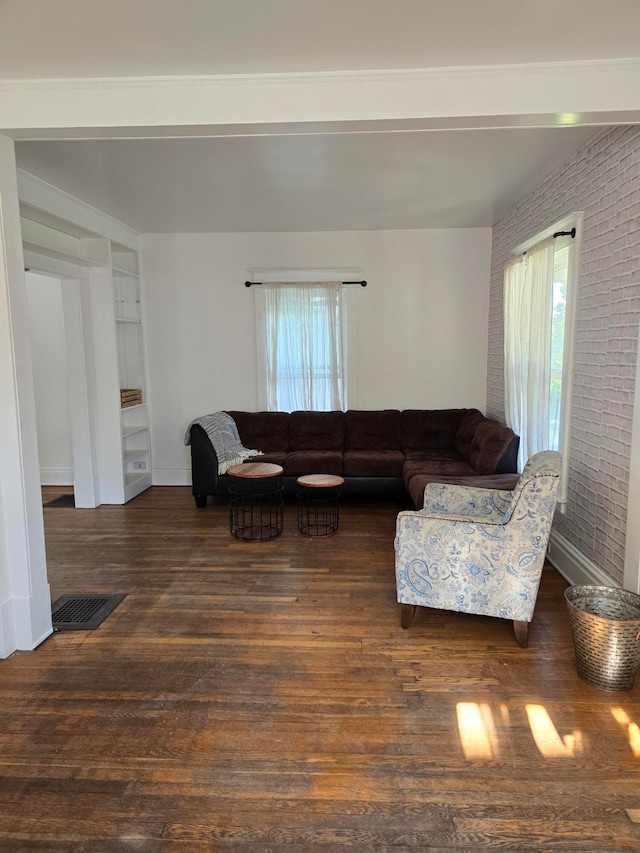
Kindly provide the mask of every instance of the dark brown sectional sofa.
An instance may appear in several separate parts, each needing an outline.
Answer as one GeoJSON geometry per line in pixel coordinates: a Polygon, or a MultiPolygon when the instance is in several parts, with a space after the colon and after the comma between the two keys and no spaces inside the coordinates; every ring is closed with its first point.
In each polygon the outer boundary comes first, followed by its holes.
{"type": "MultiPolygon", "coordinates": [[[[345,478],[342,494],[394,496],[398,501],[406,500],[407,493],[417,508],[422,508],[424,486],[431,481],[491,488],[513,489],[518,478],[516,471],[519,437],[509,428],[484,416],[476,409],[450,409],[446,410],[397,410],[314,412],[300,410],[293,413],[228,411],[235,420],[243,446],[263,450],[263,455],[252,459],[279,464],[283,467],[283,484],[287,495],[295,494],[297,476],[316,473],[335,474],[345,478]]],[[[218,459],[206,433],[198,424],[191,428],[192,490],[198,507],[206,506],[208,495],[227,495],[230,477],[218,474],[218,459]]]]}

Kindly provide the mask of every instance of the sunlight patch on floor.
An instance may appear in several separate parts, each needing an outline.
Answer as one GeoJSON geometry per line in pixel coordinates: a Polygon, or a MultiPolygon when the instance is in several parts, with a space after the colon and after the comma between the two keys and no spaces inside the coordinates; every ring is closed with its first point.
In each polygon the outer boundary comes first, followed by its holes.
{"type": "Polygon", "coordinates": [[[572,757],[582,754],[583,750],[583,739],[581,730],[576,730],[561,737],[544,706],[536,704],[528,704],[525,708],[533,738],[540,753],[547,758],[572,757]]]}
{"type": "Polygon", "coordinates": [[[465,756],[468,760],[487,759],[497,757],[499,753],[499,747],[498,738],[491,709],[487,704],[460,702],[457,706],[457,714],[458,728],[461,745],[465,756]]]}
{"type": "Polygon", "coordinates": [[[616,707],[612,707],[611,712],[615,720],[625,729],[633,755],[637,758],[640,757],[640,728],[637,723],[633,722],[622,708],[616,707]]]}
{"type": "MultiPolygon", "coordinates": [[[[492,759],[500,755],[500,743],[493,712],[489,704],[470,702],[459,702],[456,707],[458,730],[461,747],[467,760],[492,759]]],[[[532,737],[541,755],[546,758],[567,758],[579,756],[584,752],[583,735],[579,729],[564,735],[559,733],[545,707],[539,704],[526,704],[525,710],[532,737]]],[[[497,709],[502,719],[502,725],[507,728],[510,724],[508,708],[500,705],[497,709]]]]}

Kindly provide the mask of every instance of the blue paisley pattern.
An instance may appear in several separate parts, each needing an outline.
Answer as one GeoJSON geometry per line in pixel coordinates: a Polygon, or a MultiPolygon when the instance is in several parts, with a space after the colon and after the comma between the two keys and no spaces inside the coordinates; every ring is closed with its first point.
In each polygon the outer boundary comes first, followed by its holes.
{"type": "Polygon", "coordinates": [[[425,487],[423,510],[405,511],[398,514],[395,543],[397,596],[399,602],[528,622],[532,619],[557,499],[561,462],[560,454],[553,451],[542,451],[529,459],[513,492],[431,483],[425,487]]]}

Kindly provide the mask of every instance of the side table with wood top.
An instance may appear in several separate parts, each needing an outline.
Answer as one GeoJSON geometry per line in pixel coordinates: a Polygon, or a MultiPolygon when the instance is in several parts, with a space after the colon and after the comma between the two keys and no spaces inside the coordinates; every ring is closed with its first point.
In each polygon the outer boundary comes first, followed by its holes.
{"type": "Polygon", "coordinates": [[[296,482],[301,488],[298,494],[298,528],[300,533],[314,537],[329,536],[337,532],[339,524],[339,489],[344,483],[344,478],[336,475],[320,474],[300,476],[296,482]]]}
{"type": "Polygon", "coordinates": [[[246,541],[261,541],[273,539],[283,532],[283,487],[280,478],[283,472],[282,466],[269,463],[253,462],[233,466],[227,469],[232,481],[229,490],[229,516],[230,532],[235,538],[246,541]]]}

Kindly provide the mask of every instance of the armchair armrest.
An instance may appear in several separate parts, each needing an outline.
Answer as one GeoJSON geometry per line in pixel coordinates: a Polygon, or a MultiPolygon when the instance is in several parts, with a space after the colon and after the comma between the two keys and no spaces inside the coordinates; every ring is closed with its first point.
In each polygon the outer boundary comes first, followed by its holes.
{"type": "Polygon", "coordinates": [[[456,531],[456,533],[464,529],[469,531],[477,529],[479,525],[483,526],[488,526],[505,527],[505,522],[501,513],[495,517],[465,515],[461,515],[453,513],[439,513],[433,512],[425,513],[424,510],[403,510],[398,515],[398,521],[403,520],[415,519],[419,526],[426,530],[433,523],[447,522],[452,525],[451,529],[456,531]]]}
{"type": "Polygon", "coordinates": [[[463,520],[487,523],[501,523],[502,517],[510,506],[513,492],[503,490],[474,488],[450,484],[430,483],[425,487],[423,507],[419,514],[435,517],[452,519],[457,516],[463,520]]]}

